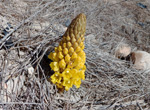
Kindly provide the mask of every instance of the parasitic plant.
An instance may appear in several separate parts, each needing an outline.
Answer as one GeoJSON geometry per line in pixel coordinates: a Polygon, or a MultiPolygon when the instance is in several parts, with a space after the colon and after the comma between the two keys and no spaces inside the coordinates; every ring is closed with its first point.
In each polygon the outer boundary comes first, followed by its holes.
{"type": "Polygon", "coordinates": [[[61,89],[65,89],[67,91],[74,85],[77,87],[75,88],[79,88],[81,83],[81,79],[84,80],[85,78],[85,72],[86,68],[85,64],[86,58],[85,52],[83,51],[84,47],[84,36],[86,29],[86,16],[82,13],[81,13],[74,19],[72,21],[65,33],[61,41],[58,46],[59,47],[55,47],[55,51],[50,53],[48,56],[48,58],[52,60],[53,62],[50,63],[50,66],[54,73],[50,78],[51,82],[54,84],[56,84],[57,88],[61,89]]]}

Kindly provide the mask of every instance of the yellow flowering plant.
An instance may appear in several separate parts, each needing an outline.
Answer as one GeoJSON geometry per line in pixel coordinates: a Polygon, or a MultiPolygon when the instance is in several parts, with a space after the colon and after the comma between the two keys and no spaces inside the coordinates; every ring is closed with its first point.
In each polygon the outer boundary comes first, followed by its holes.
{"type": "Polygon", "coordinates": [[[74,19],[72,21],[68,28],[63,36],[63,38],[59,44],[58,47],[55,47],[55,51],[50,53],[48,56],[48,58],[52,60],[53,62],[50,63],[50,66],[54,73],[50,78],[51,82],[54,84],[56,84],[57,88],[61,89],[65,89],[67,91],[74,85],[77,87],[75,88],[79,88],[81,83],[81,79],[84,80],[85,78],[85,72],[86,68],[85,64],[86,58],[85,52],[83,51],[84,47],[84,36],[86,29],[86,16],[82,13],[81,13],[74,19]]]}

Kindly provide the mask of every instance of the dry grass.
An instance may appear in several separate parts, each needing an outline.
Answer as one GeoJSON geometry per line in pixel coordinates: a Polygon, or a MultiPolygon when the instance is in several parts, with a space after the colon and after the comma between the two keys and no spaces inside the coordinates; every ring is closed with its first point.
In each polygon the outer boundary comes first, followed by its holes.
{"type": "Polygon", "coordinates": [[[89,0],[79,1],[73,0],[69,1],[65,0],[61,1],[57,0],[11,0],[3,1],[0,1],[0,39],[0,85],[0,108],[9,110],[10,109],[20,110],[24,109],[53,110],[57,109],[72,110],[85,110],[89,109],[104,110],[108,109],[109,110],[146,110],[150,109],[150,71],[139,71],[129,67],[129,63],[115,58],[114,53],[115,49],[121,42],[128,43],[132,48],[134,50],[138,49],[150,52],[150,3],[145,0],[142,1],[138,0],[129,1],[125,0],[120,1],[120,0],[113,1],[105,0],[89,0]],[[59,94],[57,88],[45,79],[52,74],[49,67],[49,60],[44,57],[44,55],[49,53],[58,43],[66,28],[64,26],[67,19],[72,20],[75,16],[81,12],[85,13],[87,17],[87,27],[85,39],[85,50],[87,58],[86,65],[87,65],[86,78],[79,89],[73,87],[70,91],[59,94]],[[13,27],[6,36],[2,35],[3,29],[7,27],[7,22],[9,22],[13,27]],[[5,41],[9,39],[10,37],[14,44],[10,49],[6,49],[5,41]],[[141,8],[136,4],[140,2],[147,5],[147,9],[141,8]]]}

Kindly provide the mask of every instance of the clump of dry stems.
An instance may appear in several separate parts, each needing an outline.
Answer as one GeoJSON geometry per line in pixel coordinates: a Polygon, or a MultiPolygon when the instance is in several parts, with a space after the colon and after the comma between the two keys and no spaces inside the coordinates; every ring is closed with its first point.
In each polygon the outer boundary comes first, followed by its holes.
{"type": "Polygon", "coordinates": [[[124,110],[129,109],[150,109],[150,71],[138,71],[129,66],[129,62],[117,59],[114,55],[115,48],[122,42],[129,44],[134,49],[138,49],[150,52],[149,46],[150,38],[149,16],[150,4],[146,0],[141,2],[136,0],[130,1],[124,0],[120,1],[114,0],[110,1],[102,0],[93,0],[79,1],[73,0],[69,1],[65,0],[61,1],[57,0],[45,0],[41,1],[29,0],[9,0],[5,1],[0,1],[0,56],[0,108],[9,110],[10,109],[36,109],[40,110],[49,109],[49,110],[58,109],[72,110],[79,109],[96,109],[101,110],[110,109],[108,110],[116,109],[120,109],[124,110]],[[50,61],[48,60],[46,55],[53,51],[54,47],[58,46],[58,42],[62,39],[61,35],[63,35],[66,29],[65,25],[67,20],[71,20],[80,13],[84,13],[87,17],[87,24],[85,40],[86,65],[87,69],[85,73],[85,81],[83,81],[80,88],[75,90],[75,86],[67,92],[62,93],[58,93],[56,86],[46,80],[54,73],[49,68],[50,61]],[[8,22],[12,25],[13,29],[9,29],[9,34],[5,35],[2,33],[8,22]],[[10,37],[14,45],[9,49],[5,47],[5,43],[10,37]],[[147,8],[142,8],[137,5],[139,2],[147,6],[147,8]]]}

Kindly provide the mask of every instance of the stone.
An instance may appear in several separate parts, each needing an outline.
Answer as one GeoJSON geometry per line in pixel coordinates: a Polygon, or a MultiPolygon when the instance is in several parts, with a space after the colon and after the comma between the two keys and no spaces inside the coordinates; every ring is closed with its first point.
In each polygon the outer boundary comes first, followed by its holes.
{"type": "Polygon", "coordinates": [[[115,57],[119,58],[120,59],[123,57],[127,57],[131,52],[131,47],[127,44],[123,43],[119,45],[118,45],[115,51],[115,57]]]}
{"type": "Polygon", "coordinates": [[[143,51],[135,51],[131,53],[131,60],[133,63],[133,68],[135,68],[141,70],[146,70],[150,69],[150,53],[143,51]]]}

